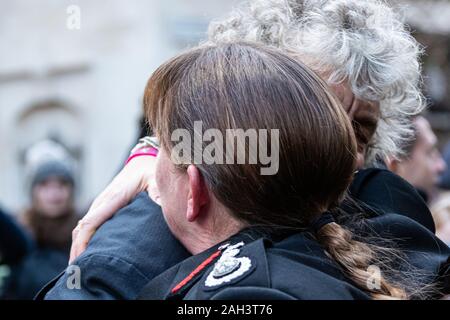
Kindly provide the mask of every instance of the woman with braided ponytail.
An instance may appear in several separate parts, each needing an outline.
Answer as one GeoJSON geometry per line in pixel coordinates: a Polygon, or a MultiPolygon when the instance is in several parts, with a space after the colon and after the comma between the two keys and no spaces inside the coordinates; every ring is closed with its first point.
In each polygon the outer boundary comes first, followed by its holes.
{"type": "MultiPolygon", "coordinates": [[[[282,299],[403,299],[424,296],[426,288],[420,282],[423,275],[409,268],[408,262],[397,260],[396,250],[360,240],[349,230],[337,223],[332,214],[344,198],[356,167],[357,141],[347,115],[336,98],[316,75],[291,57],[278,51],[245,42],[204,46],[179,55],[160,67],[150,79],[145,90],[144,101],[147,116],[161,143],[156,165],[155,180],[164,217],[172,233],[193,256],[171,268],[149,282],[139,297],[143,299],[239,299],[243,298],[282,299]],[[267,141],[259,136],[258,147],[279,152],[277,172],[269,175],[261,174],[262,162],[229,163],[212,163],[205,158],[213,145],[216,155],[225,149],[217,138],[201,144],[203,161],[185,159],[185,154],[196,154],[195,142],[174,140],[174,134],[181,128],[188,137],[199,135],[195,123],[200,121],[205,132],[213,130],[227,136],[229,130],[256,130],[261,136],[261,131],[269,130],[265,138],[275,129],[279,139],[267,141]],[[371,265],[380,269],[372,286],[371,265]],[[182,157],[178,147],[181,142],[184,148],[182,157]]],[[[245,160],[253,157],[251,141],[245,139],[236,142],[244,145],[245,160]]],[[[240,156],[238,147],[229,152],[227,145],[226,154],[229,159],[236,159],[240,156]]],[[[380,229],[387,229],[385,224],[397,224],[403,218],[391,217],[380,229]]]]}

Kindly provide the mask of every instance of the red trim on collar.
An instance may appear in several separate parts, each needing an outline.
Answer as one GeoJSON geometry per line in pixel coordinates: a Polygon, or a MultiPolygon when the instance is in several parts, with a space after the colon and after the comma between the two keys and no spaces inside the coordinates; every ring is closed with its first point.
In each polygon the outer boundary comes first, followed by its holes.
{"type": "Polygon", "coordinates": [[[220,255],[222,251],[219,250],[214,253],[204,261],[194,270],[184,279],[174,287],[171,291],[172,294],[174,294],[180,290],[183,287],[199,273],[206,267],[210,264],[220,255]]]}

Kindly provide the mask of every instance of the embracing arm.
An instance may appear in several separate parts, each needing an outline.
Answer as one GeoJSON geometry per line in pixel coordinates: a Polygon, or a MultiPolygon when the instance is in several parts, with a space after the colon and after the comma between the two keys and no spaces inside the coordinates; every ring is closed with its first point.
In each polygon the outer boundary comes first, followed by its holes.
{"type": "Polygon", "coordinates": [[[88,212],[80,221],[78,225],[73,232],[73,240],[70,255],[70,262],[74,261],[79,255],[85,251],[90,240],[98,228],[114,215],[118,211],[125,206],[138,194],[143,191],[147,191],[150,197],[156,202],[158,202],[157,190],[154,183],[149,183],[149,181],[154,181],[154,170],[156,162],[156,158],[151,156],[144,156],[135,158],[127,164],[99,196],[93,202],[88,212]]]}

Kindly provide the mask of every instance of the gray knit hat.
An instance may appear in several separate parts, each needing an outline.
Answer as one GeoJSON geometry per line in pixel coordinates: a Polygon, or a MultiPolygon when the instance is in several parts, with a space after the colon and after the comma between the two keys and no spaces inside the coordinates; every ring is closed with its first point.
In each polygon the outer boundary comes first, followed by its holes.
{"type": "Polygon", "coordinates": [[[27,182],[31,190],[35,185],[40,183],[51,177],[56,177],[61,179],[72,185],[75,185],[75,161],[64,147],[58,143],[50,140],[44,140],[32,146],[27,152],[26,157],[25,171],[27,176],[27,182]]]}
{"type": "Polygon", "coordinates": [[[36,185],[43,182],[51,177],[56,177],[61,179],[69,184],[74,185],[74,175],[72,171],[66,163],[59,161],[51,160],[40,165],[37,169],[32,178],[31,183],[32,189],[36,185]]]}

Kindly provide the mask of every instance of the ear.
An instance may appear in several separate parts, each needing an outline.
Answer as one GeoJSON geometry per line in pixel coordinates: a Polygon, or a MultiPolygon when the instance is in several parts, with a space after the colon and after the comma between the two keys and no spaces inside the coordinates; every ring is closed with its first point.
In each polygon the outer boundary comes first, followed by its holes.
{"type": "Polygon", "coordinates": [[[186,217],[189,222],[193,222],[199,217],[201,213],[203,208],[209,203],[209,194],[205,182],[201,173],[197,167],[193,165],[189,165],[187,169],[189,187],[188,202],[187,206],[186,217]]]}
{"type": "Polygon", "coordinates": [[[397,173],[399,165],[399,161],[393,157],[387,157],[385,162],[387,169],[395,173],[397,173]]]}

